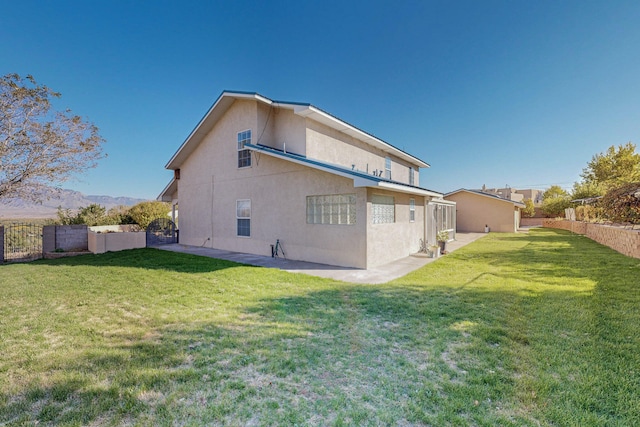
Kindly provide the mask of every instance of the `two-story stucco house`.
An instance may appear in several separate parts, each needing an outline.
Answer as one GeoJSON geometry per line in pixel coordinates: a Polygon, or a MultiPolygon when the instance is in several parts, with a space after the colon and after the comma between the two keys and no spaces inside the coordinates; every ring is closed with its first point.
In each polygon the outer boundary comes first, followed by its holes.
{"type": "Polygon", "coordinates": [[[179,205],[180,243],[254,254],[271,255],[271,246],[280,240],[287,258],[347,267],[370,268],[402,258],[418,251],[421,239],[432,242],[437,228],[455,229],[455,205],[442,199],[443,194],[419,187],[419,169],[430,166],[421,160],[309,104],[275,101],[255,93],[223,92],[165,167],[174,171],[174,178],[158,198],[179,205]]]}

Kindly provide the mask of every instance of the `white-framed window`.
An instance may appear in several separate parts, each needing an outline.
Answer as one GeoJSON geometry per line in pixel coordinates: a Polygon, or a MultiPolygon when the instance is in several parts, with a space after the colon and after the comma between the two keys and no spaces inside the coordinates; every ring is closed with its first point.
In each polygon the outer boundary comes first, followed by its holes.
{"type": "Polygon", "coordinates": [[[313,224],[351,225],[356,224],[356,198],[355,194],[334,194],[332,195],[319,195],[307,196],[307,224],[313,224]]]}
{"type": "Polygon", "coordinates": [[[238,132],[237,137],[238,163],[238,168],[251,167],[251,150],[245,148],[245,144],[251,143],[251,130],[245,130],[247,131],[238,132]]]}
{"type": "Polygon", "coordinates": [[[414,171],[413,167],[409,167],[409,185],[415,185],[415,180],[414,171]]]}
{"type": "Polygon", "coordinates": [[[391,159],[390,157],[386,157],[385,160],[385,176],[387,179],[391,179],[391,159]]]}
{"type": "Polygon", "coordinates": [[[414,198],[410,198],[409,201],[409,221],[411,222],[415,222],[415,200],[414,198]]]}
{"type": "Polygon", "coordinates": [[[236,203],[237,232],[237,236],[244,237],[250,237],[251,233],[251,200],[247,199],[242,200],[237,200],[236,203]]]}
{"type": "Polygon", "coordinates": [[[372,195],[372,224],[391,223],[395,223],[395,204],[394,197],[390,196],[382,195],[372,195]]]}

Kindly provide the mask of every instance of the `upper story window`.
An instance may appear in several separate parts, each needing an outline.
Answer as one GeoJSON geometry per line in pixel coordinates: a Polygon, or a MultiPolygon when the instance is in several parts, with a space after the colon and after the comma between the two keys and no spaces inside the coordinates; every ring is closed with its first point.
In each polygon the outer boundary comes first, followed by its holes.
{"type": "Polygon", "coordinates": [[[251,143],[251,130],[246,130],[237,134],[238,165],[238,168],[242,168],[251,166],[251,151],[245,148],[245,144],[251,143]]]}
{"type": "Polygon", "coordinates": [[[386,157],[385,160],[385,178],[390,179],[391,179],[391,159],[390,157],[386,157]]]}
{"type": "Polygon", "coordinates": [[[415,185],[415,178],[414,171],[413,167],[409,167],[409,185],[415,185]]]}

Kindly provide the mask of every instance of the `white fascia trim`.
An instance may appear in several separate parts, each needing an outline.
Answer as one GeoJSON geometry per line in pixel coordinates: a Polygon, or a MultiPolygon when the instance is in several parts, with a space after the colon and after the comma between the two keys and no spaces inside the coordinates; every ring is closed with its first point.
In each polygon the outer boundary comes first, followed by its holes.
{"type": "Polygon", "coordinates": [[[156,199],[156,200],[161,201],[170,201],[174,199],[169,200],[165,200],[165,195],[173,186],[177,187],[177,183],[175,178],[172,178],[171,180],[165,187],[156,199]]]}
{"type": "Polygon", "coordinates": [[[314,119],[314,115],[320,116],[321,120],[316,120],[325,124],[330,123],[330,127],[354,137],[379,148],[422,168],[430,168],[429,164],[409,154],[404,152],[381,140],[345,122],[310,105],[293,105],[294,113],[300,116],[314,119]]]}
{"type": "Polygon", "coordinates": [[[436,198],[438,199],[433,199],[428,202],[431,203],[448,205],[456,205],[457,203],[457,202],[444,199],[440,198],[436,198]]]}
{"type": "Polygon", "coordinates": [[[299,160],[288,156],[279,155],[278,153],[254,149],[249,146],[249,149],[277,158],[329,173],[335,175],[347,178],[352,179],[354,183],[354,187],[373,187],[386,189],[392,191],[401,192],[415,195],[426,196],[440,199],[444,194],[433,192],[428,190],[405,186],[404,185],[375,180],[353,175],[352,174],[315,164],[311,164],[303,160],[299,160]]]}
{"type": "Polygon", "coordinates": [[[408,187],[398,184],[381,181],[377,183],[376,187],[387,189],[394,191],[401,192],[423,196],[426,196],[435,198],[439,198],[443,197],[443,194],[434,192],[428,190],[412,187],[408,187]]]}
{"type": "Polygon", "coordinates": [[[225,93],[223,92],[201,120],[194,128],[175,153],[165,166],[166,170],[171,168],[169,167],[173,162],[180,154],[192,138],[198,131],[204,122],[208,119],[211,114],[220,103],[223,99],[225,97],[225,93]]]}
{"type": "Polygon", "coordinates": [[[364,178],[356,177],[350,174],[346,173],[331,168],[320,166],[322,165],[311,164],[305,161],[296,159],[288,156],[282,156],[277,153],[266,151],[251,149],[253,148],[249,147],[251,150],[277,158],[288,161],[308,167],[336,175],[354,180],[354,187],[369,186],[374,186],[378,183],[372,180],[368,180],[364,178]]]}
{"type": "Polygon", "coordinates": [[[175,153],[165,166],[166,169],[170,169],[170,166],[181,153],[185,147],[189,144],[193,137],[198,134],[202,126],[207,122],[209,118],[216,109],[226,98],[241,99],[254,99],[260,101],[269,105],[273,104],[273,101],[256,93],[248,93],[224,91],[210,108],[205,115],[195,127],[175,153]]]}
{"type": "Polygon", "coordinates": [[[512,204],[518,207],[527,207],[524,203],[507,199],[500,198],[500,197],[489,194],[484,194],[480,192],[473,191],[465,189],[460,189],[449,193],[445,194],[445,198],[446,197],[459,193],[463,192],[487,198],[501,202],[504,202],[512,204]]]}

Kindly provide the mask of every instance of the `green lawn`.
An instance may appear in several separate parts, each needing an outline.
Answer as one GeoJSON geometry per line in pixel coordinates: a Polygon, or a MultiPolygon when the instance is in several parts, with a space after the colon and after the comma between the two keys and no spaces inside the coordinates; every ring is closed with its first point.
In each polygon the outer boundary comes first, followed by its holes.
{"type": "Polygon", "coordinates": [[[193,256],[147,249],[0,266],[0,425],[387,425],[480,426],[509,425],[640,426],[640,260],[628,258],[585,238],[560,231],[541,229],[525,234],[492,234],[396,281],[383,285],[356,285],[193,256]]]}

